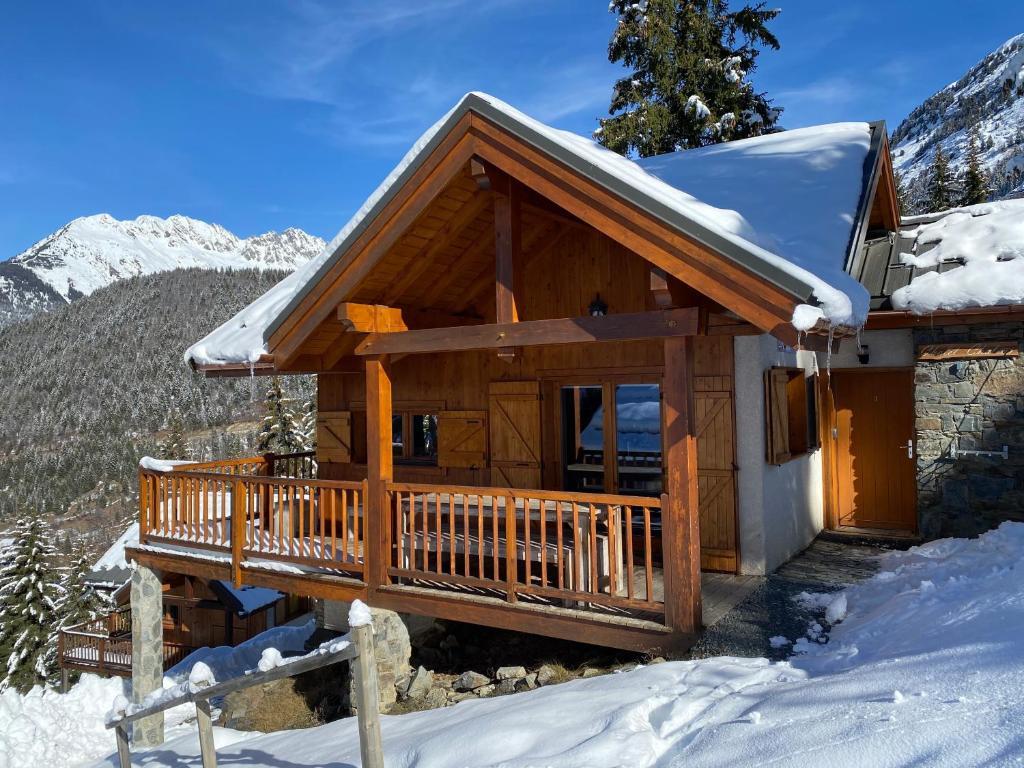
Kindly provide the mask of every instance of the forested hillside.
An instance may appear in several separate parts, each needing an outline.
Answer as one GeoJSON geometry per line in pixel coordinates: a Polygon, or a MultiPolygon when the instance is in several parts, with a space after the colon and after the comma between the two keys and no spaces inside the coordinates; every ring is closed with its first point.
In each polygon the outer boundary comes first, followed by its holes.
{"type": "MultiPolygon", "coordinates": [[[[253,447],[251,429],[226,431],[228,424],[260,418],[267,381],[260,379],[204,379],[182,363],[182,352],[189,343],[203,336],[283,277],[284,272],[187,269],[119,281],[69,305],[0,330],[0,530],[15,511],[35,507],[56,518],[66,515],[70,502],[104,484],[86,499],[99,505],[109,503],[106,492],[123,495],[125,515],[130,513],[139,456],[155,452],[160,430],[166,426],[170,414],[178,409],[195,454],[228,455],[253,447]]],[[[304,400],[309,396],[310,380],[294,378],[285,381],[290,397],[304,400]]]]}

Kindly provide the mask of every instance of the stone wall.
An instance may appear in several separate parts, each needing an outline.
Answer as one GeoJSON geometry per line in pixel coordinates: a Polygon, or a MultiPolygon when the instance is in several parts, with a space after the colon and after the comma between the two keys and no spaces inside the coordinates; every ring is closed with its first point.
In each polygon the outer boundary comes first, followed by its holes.
{"type": "MultiPolygon", "coordinates": [[[[1005,520],[1024,520],[1024,358],[951,360],[915,363],[915,384],[919,522],[921,535],[927,539],[949,536],[971,536],[985,531],[1005,520]],[[1010,458],[951,457],[950,448],[954,445],[967,449],[1000,451],[1007,444],[1010,458]]],[[[923,344],[1024,340],[1024,322],[969,326],[952,326],[916,329],[914,334],[915,350],[923,344]]]]}
{"type": "MultiPolygon", "coordinates": [[[[386,713],[397,700],[396,684],[410,676],[410,661],[412,650],[409,631],[400,614],[387,610],[371,608],[374,633],[374,649],[378,672],[380,711],[386,713]]],[[[348,613],[351,603],[329,600],[318,600],[315,607],[315,613],[318,628],[341,633],[348,632],[348,613]]],[[[344,665],[345,673],[348,676],[348,665],[344,665]]]]}

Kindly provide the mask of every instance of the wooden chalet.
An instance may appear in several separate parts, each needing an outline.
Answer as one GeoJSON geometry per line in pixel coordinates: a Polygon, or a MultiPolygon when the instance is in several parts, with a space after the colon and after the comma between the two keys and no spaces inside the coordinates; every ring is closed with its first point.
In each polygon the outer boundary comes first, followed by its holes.
{"type": "MultiPolygon", "coordinates": [[[[194,367],[207,375],[316,374],[320,409],[315,470],[304,472],[268,456],[168,467],[151,464],[140,470],[141,531],[130,557],[150,568],[336,600],[362,599],[371,606],[631,649],[686,649],[702,629],[702,571],[737,575],[775,567],[741,525],[739,467],[750,455],[751,475],[814,450],[818,429],[806,410],[815,397],[814,354],[846,332],[823,321],[810,329],[793,327],[794,312],[818,304],[807,268],[792,267],[687,206],[694,199],[585,140],[544,127],[492,98],[470,94],[421,140],[319,260],[300,270],[187,353],[194,367]],[[759,362],[754,383],[737,380],[741,348],[800,363],[766,383],[759,362]],[[766,448],[762,432],[765,401],[775,421],[766,448]],[[736,402],[739,393],[759,400],[761,410],[736,402]]],[[[897,226],[883,125],[856,124],[852,174],[819,182],[842,187],[851,215],[811,223],[837,230],[828,247],[839,273],[868,232],[897,226]]],[[[782,514],[759,522],[762,540],[798,527],[782,514]]],[[[832,145],[817,158],[793,151],[793,163],[828,167],[832,145]]],[[[794,532],[791,553],[807,544],[794,532]]]]}

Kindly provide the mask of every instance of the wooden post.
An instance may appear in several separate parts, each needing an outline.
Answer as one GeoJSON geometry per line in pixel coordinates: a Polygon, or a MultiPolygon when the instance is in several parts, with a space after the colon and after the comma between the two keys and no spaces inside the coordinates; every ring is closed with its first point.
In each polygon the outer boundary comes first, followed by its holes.
{"type": "Polygon", "coordinates": [[[115,730],[118,757],[119,759],[119,768],[131,768],[131,763],[127,725],[122,723],[117,726],[115,730]]]}
{"type": "Polygon", "coordinates": [[[387,570],[391,552],[387,548],[387,527],[389,518],[386,501],[386,486],[393,478],[392,419],[392,393],[389,358],[385,356],[369,356],[365,362],[366,380],[367,440],[367,492],[364,499],[364,563],[365,579],[370,593],[388,581],[387,570]]]}
{"type": "MultiPolygon", "coordinates": [[[[263,485],[261,489],[261,518],[260,529],[261,531],[270,529],[272,518],[272,494],[270,485],[263,485]]],[[[264,467],[264,475],[268,477],[274,477],[276,469],[276,458],[274,453],[267,453],[263,455],[264,467]]]]}
{"type": "Polygon", "coordinates": [[[242,553],[245,534],[246,516],[246,486],[241,478],[236,478],[233,485],[232,502],[231,532],[232,572],[233,585],[236,589],[242,587],[242,575],[241,571],[242,553]]]}
{"type": "Polygon", "coordinates": [[[702,630],[700,547],[697,476],[697,453],[693,387],[694,365],[694,336],[666,338],[664,345],[663,415],[664,442],[666,449],[666,485],[662,500],[662,527],[666,624],[678,632],[693,637],[702,630]]]}
{"type": "MultiPolygon", "coordinates": [[[[508,602],[513,603],[517,601],[516,592],[516,584],[518,575],[517,554],[517,524],[515,500],[513,496],[505,496],[505,525],[506,545],[505,549],[506,571],[506,589],[508,602]]],[[[524,499],[524,517],[529,514],[529,499],[524,499]]],[[[494,496],[492,502],[494,506],[493,514],[497,515],[498,496],[494,496]]]]}
{"type": "Polygon", "coordinates": [[[357,706],[357,715],[362,768],[383,768],[384,764],[379,713],[379,695],[376,663],[373,645],[373,629],[371,624],[352,627],[350,633],[358,654],[354,661],[352,669],[356,684],[357,706]]]}
{"type": "MultiPolygon", "coordinates": [[[[496,323],[518,322],[519,316],[516,300],[516,291],[522,291],[521,278],[522,263],[521,210],[520,192],[513,180],[502,174],[496,181],[494,209],[495,227],[496,281],[496,323]]],[[[514,349],[498,349],[499,358],[510,360],[516,355],[514,349]]]]}
{"type": "Polygon", "coordinates": [[[149,478],[141,469],[138,474],[139,502],[139,519],[140,523],[139,536],[139,540],[140,544],[145,544],[148,537],[148,532],[150,525],[150,502],[151,494],[149,490],[149,478]]]}
{"type": "Polygon", "coordinates": [[[203,768],[217,768],[216,750],[213,737],[211,713],[209,699],[195,699],[200,750],[203,768]]]}

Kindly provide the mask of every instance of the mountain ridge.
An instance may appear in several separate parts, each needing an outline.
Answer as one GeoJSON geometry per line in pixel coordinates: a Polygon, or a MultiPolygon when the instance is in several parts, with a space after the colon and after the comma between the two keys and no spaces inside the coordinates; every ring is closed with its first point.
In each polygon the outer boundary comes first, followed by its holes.
{"type": "Polygon", "coordinates": [[[326,245],[325,241],[298,228],[241,238],[220,225],[177,214],[164,219],[157,216],[143,215],[131,220],[119,220],[108,214],[102,213],[74,219],[7,261],[0,263],[0,326],[67,304],[119,280],[173,270],[194,268],[231,270],[246,269],[291,271],[320,253],[326,245]]]}
{"type": "Polygon", "coordinates": [[[959,178],[965,169],[971,132],[976,126],[981,140],[981,162],[989,176],[992,200],[1024,195],[1024,32],[1012,37],[968,69],[963,76],[926,99],[905,118],[893,132],[890,140],[894,169],[900,174],[906,193],[908,208],[905,214],[927,212],[927,188],[929,172],[937,146],[947,155],[953,178],[959,178]]]}

